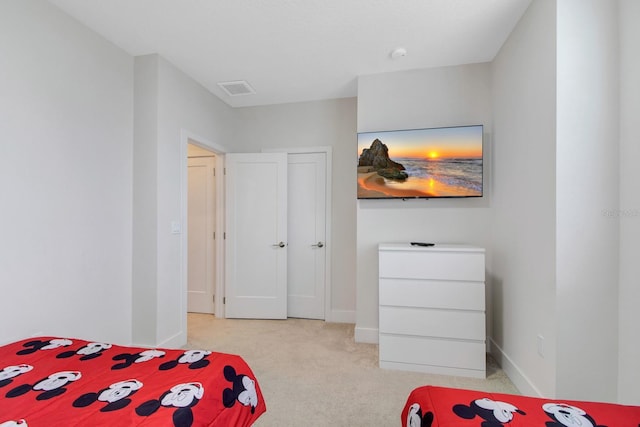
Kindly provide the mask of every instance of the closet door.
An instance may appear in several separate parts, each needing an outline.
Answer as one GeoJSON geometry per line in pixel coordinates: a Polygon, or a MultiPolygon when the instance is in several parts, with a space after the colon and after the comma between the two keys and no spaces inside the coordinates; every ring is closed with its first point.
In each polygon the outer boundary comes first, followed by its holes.
{"type": "Polygon", "coordinates": [[[287,313],[287,153],[226,154],[226,199],[225,274],[226,280],[225,299],[225,316],[231,318],[286,319],[287,313]]]}
{"type": "Polygon", "coordinates": [[[288,211],[289,215],[288,232],[289,239],[288,252],[288,316],[292,317],[325,320],[326,266],[326,257],[327,251],[326,242],[326,153],[321,153],[289,153],[288,158],[288,211]]]}

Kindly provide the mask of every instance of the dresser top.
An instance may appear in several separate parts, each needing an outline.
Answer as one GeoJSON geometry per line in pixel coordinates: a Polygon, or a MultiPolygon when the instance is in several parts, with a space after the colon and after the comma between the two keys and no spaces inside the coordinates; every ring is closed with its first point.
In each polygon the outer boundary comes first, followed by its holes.
{"type": "Polygon", "coordinates": [[[435,243],[434,246],[417,246],[411,245],[408,241],[403,243],[380,243],[377,248],[382,251],[418,251],[441,252],[477,252],[484,253],[485,249],[481,247],[473,246],[462,244],[445,244],[435,243]]]}

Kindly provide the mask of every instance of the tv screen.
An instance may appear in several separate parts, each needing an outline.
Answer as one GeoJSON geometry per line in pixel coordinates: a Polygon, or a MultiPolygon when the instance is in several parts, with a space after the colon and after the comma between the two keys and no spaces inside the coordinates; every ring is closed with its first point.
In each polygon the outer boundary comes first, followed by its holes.
{"type": "Polygon", "coordinates": [[[483,125],[478,125],[388,131],[358,133],[358,148],[357,195],[358,199],[415,198],[442,198],[481,197],[483,193],[483,125]]]}

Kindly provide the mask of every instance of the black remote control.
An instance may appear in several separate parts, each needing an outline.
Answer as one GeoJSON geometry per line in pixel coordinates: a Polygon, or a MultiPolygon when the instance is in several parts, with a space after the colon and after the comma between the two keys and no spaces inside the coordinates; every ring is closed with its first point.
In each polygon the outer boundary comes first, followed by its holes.
{"type": "Polygon", "coordinates": [[[426,247],[430,247],[435,245],[434,243],[416,242],[411,242],[410,244],[413,246],[419,246],[426,247]]]}

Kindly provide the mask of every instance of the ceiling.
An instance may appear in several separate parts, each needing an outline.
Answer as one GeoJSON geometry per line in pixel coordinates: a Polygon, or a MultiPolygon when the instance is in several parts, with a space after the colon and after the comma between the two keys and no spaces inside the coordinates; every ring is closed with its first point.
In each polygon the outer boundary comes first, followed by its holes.
{"type": "Polygon", "coordinates": [[[357,96],[357,76],[389,72],[491,61],[532,0],[108,0],[48,0],[133,56],[158,53],[232,107],[286,103],[357,96]],[[257,93],[230,97],[218,85],[219,81],[247,81],[257,93]],[[400,47],[407,49],[407,55],[393,59],[390,52],[400,47]]]}

